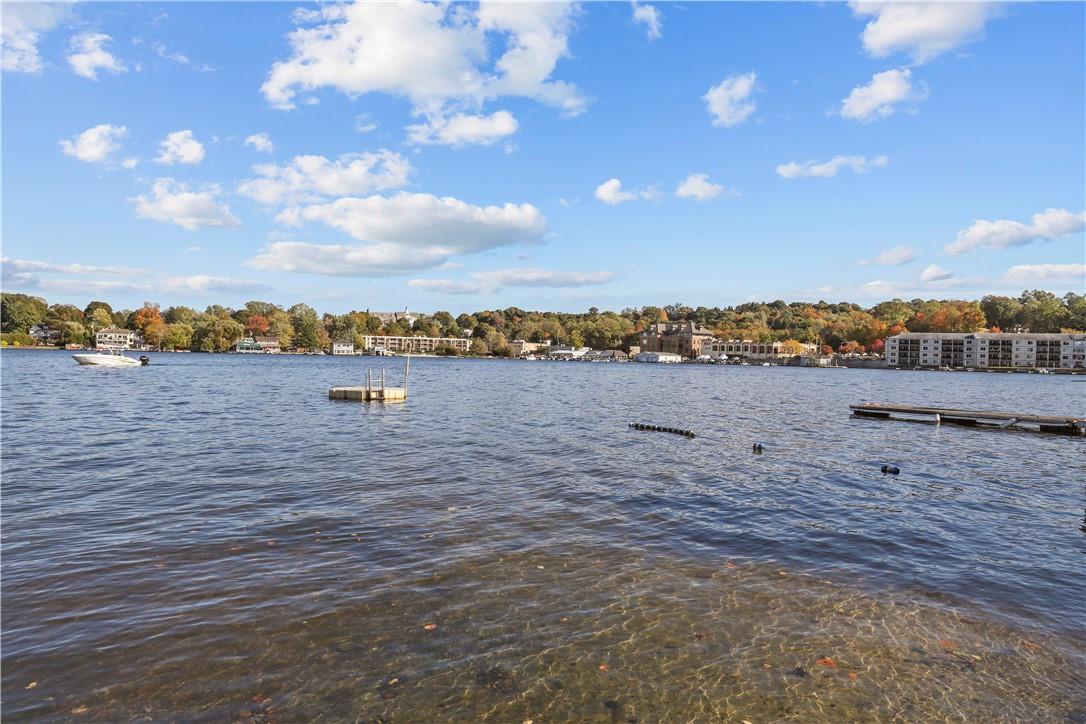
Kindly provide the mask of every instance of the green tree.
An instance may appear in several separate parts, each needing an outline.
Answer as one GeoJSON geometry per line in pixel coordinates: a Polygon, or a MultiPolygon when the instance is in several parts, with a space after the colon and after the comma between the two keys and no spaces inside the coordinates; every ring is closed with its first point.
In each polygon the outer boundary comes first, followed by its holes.
{"type": "Polygon", "coordinates": [[[300,303],[289,308],[290,321],[294,331],[294,346],[313,350],[321,348],[321,334],[323,330],[320,319],[315,311],[307,305],[300,303]]]}
{"type": "Polygon", "coordinates": [[[193,327],[185,323],[177,322],[166,325],[162,341],[162,347],[169,350],[186,349],[191,348],[194,331],[193,327]]]}
{"type": "Polygon", "coordinates": [[[293,347],[294,343],[295,330],[292,324],[290,315],[286,311],[279,310],[272,313],[268,318],[269,323],[268,330],[268,334],[277,338],[281,348],[285,350],[293,347]]]}
{"type": "Polygon", "coordinates": [[[87,343],[88,339],[87,330],[80,322],[74,321],[64,321],[59,323],[60,336],[59,340],[61,344],[73,344],[82,345],[87,343]]]}
{"type": "Polygon", "coordinates": [[[1017,325],[1021,324],[1021,317],[1023,306],[1019,300],[1004,296],[988,295],[981,299],[980,306],[985,316],[987,327],[997,327],[1004,331],[1009,331],[1017,325]]]}
{"type": "Polygon", "coordinates": [[[31,327],[43,321],[46,317],[48,306],[44,299],[23,294],[7,293],[0,293],[0,331],[7,332],[28,332],[31,327]]]}

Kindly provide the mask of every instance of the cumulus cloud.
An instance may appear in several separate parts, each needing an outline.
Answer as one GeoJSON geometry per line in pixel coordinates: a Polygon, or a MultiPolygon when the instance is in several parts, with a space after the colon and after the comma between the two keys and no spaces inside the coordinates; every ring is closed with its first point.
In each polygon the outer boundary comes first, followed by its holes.
{"type": "Polygon", "coordinates": [[[730,127],[740,124],[752,115],[756,109],[756,103],[751,97],[756,91],[757,74],[752,71],[745,74],[738,74],[729,76],[716,85],[711,87],[703,99],[706,103],[714,126],[730,127]]]}
{"type": "Polygon", "coordinates": [[[204,145],[195,139],[191,130],[180,130],[169,134],[159,143],[160,151],[159,156],[154,160],[158,163],[168,165],[179,163],[191,165],[199,164],[205,156],[204,145]]]}
{"type": "Polygon", "coordinates": [[[493,293],[508,287],[578,287],[603,284],[613,279],[616,275],[611,272],[573,272],[553,271],[534,268],[515,268],[470,273],[469,279],[460,281],[427,279],[413,279],[408,282],[409,286],[431,292],[458,294],[470,294],[493,293]]]}
{"type": "Polygon", "coordinates": [[[70,15],[70,3],[58,3],[4,2],[0,6],[0,55],[3,71],[37,74],[43,70],[44,64],[37,50],[37,45],[42,35],[52,30],[70,15]]]}
{"type": "Polygon", "coordinates": [[[857,173],[864,173],[873,168],[886,166],[889,162],[888,156],[880,155],[869,159],[862,156],[850,156],[838,155],[826,162],[808,161],[801,163],[793,162],[776,166],[776,174],[786,179],[792,179],[802,177],[819,177],[823,178],[834,177],[841,168],[848,168],[857,173]]]}
{"type": "Polygon", "coordinates": [[[620,179],[612,178],[599,185],[595,191],[595,197],[600,201],[609,205],[616,206],[622,203],[639,199],[651,200],[659,195],[652,187],[633,191],[623,191],[620,179]]]}
{"type": "Polygon", "coordinates": [[[637,0],[631,0],[632,12],[632,16],[634,21],[646,26],[647,34],[649,40],[654,40],[661,37],[661,15],[659,11],[655,6],[638,4],[637,0]]]}
{"type": "Polygon", "coordinates": [[[136,216],[178,225],[188,230],[197,230],[203,228],[234,228],[240,226],[240,221],[231,214],[228,206],[219,202],[218,198],[221,194],[221,188],[216,184],[207,184],[197,190],[191,190],[187,184],[180,183],[171,178],[160,178],[155,180],[150,195],[140,195],[131,200],[136,204],[136,216]]]}
{"type": "Polygon", "coordinates": [[[244,145],[251,146],[259,152],[270,153],[274,152],[275,146],[271,140],[267,133],[261,132],[246,137],[244,141],[244,145]]]}
{"type": "Polygon", "coordinates": [[[238,185],[237,191],[261,203],[270,205],[282,202],[295,203],[327,196],[345,196],[404,187],[414,169],[406,158],[396,152],[382,150],[374,153],[344,154],[335,161],[316,155],[296,156],[286,165],[262,164],[254,166],[253,170],[261,178],[246,180],[238,185]]]}
{"type": "Polygon", "coordinates": [[[998,4],[984,2],[852,2],[851,6],[856,17],[874,17],[864,28],[862,38],[865,49],[872,57],[884,57],[896,52],[908,52],[915,63],[923,63],[980,37],[988,20],[998,13],[998,4]]]}
{"type": "Polygon", "coordinates": [[[1038,282],[1065,281],[1076,281],[1080,289],[1086,281],[1086,264],[1080,263],[1068,263],[1066,264],[1045,264],[1019,265],[1009,268],[1005,275],[1005,279],[1009,282],[1017,284],[1026,284],[1038,282]]]}
{"type": "Polygon", "coordinates": [[[118,73],[127,72],[127,67],[103,47],[108,43],[113,42],[111,36],[102,33],[86,32],[74,36],[70,39],[67,59],[72,69],[76,74],[89,79],[96,80],[98,71],[103,70],[112,73],[118,73]]]}
{"type": "Polygon", "coordinates": [[[901,265],[912,261],[917,257],[915,252],[910,246],[897,246],[882,252],[874,258],[860,261],[859,266],[880,265],[901,265]]]}
{"type": "Polygon", "coordinates": [[[277,217],[283,224],[299,226],[307,222],[318,222],[343,232],[366,244],[326,245],[292,241],[271,243],[247,263],[257,268],[340,276],[377,277],[408,273],[445,264],[455,255],[476,253],[503,246],[538,243],[547,230],[546,218],[533,206],[528,204],[479,207],[454,198],[402,192],[392,196],[348,197],[328,203],[287,209],[277,217]]]}
{"type": "Polygon", "coordinates": [[[1082,231],[1086,226],[1086,212],[1073,213],[1063,209],[1049,208],[1032,216],[1031,223],[1027,224],[1009,220],[999,220],[995,221],[977,220],[967,229],[958,232],[955,241],[945,247],[944,253],[955,255],[978,249],[1002,249],[1027,245],[1036,241],[1052,240],[1082,231]]]}
{"type": "Polygon", "coordinates": [[[408,126],[409,142],[415,144],[440,144],[460,148],[466,145],[490,145],[516,133],[518,124],[513,115],[508,111],[502,110],[489,115],[456,114],[450,117],[435,116],[422,123],[408,126]]]}
{"type": "Polygon", "coordinates": [[[689,174],[678,186],[675,192],[676,196],[683,198],[690,198],[699,201],[704,201],[719,197],[723,194],[738,195],[735,191],[730,191],[722,185],[710,182],[707,174],[689,174]]]}
{"type": "Polygon", "coordinates": [[[924,100],[928,94],[927,86],[923,83],[913,84],[911,69],[892,69],[874,75],[868,85],[855,87],[841,104],[840,113],[843,118],[867,122],[892,115],[901,103],[914,103],[924,100]]]}
{"type": "Polygon", "coordinates": [[[934,264],[926,267],[921,274],[921,281],[930,282],[942,281],[950,279],[954,276],[952,272],[934,264]]]}
{"type": "MultiPolygon", "coordinates": [[[[567,3],[517,3],[483,2],[476,8],[454,3],[378,3],[328,4],[311,13],[294,18],[299,22],[314,22],[313,27],[300,27],[288,35],[292,53],[288,59],[274,63],[261,89],[269,104],[280,109],[294,108],[299,95],[330,87],[354,98],[367,93],[384,93],[409,99],[416,114],[433,121],[468,112],[476,114],[484,102],[505,96],[526,97],[558,108],[565,115],[578,115],[588,102],[575,85],[550,78],[559,60],[569,55],[567,40],[577,6],[567,3]],[[491,47],[504,48],[502,56],[491,59],[491,47]]],[[[440,142],[440,134],[433,134],[433,142],[440,142]]]]}
{"type": "Polygon", "coordinates": [[[108,161],[111,155],[122,147],[120,142],[128,133],[125,126],[116,126],[109,124],[100,124],[70,138],[59,141],[64,154],[89,163],[102,163],[108,161]]]}

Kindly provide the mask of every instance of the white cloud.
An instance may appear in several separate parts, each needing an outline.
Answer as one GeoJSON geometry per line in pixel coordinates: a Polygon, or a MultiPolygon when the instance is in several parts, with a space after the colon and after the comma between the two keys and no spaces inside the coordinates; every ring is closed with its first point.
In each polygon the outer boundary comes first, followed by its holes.
{"type": "Polygon", "coordinates": [[[72,139],[64,139],[59,142],[64,154],[89,163],[102,163],[108,161],[111,155],[122,147],[120,142],[128,133],[125,126],[116,126],[109,124],[100,124],[72,137],[72,139]]]}
{"type": "Polygon", "coordinates": [[[859,261],[859,266],[880,265],[901,265],[913,261],[916,257],[916,253],[911,247],[905,246],[897,246],[882,252],[872,259],[859,261]]]}
{"type": "Polygon", "coordinates": [[[454,255],[475,253],[503,246],[540,242],[547,229],[546,218],[531,204],[478,207],[452,198],[402,192],[390,197],[342,198],[330,203],[287,209],[277,217],[283,224],[300,225],[306,222],[319,222],[342,231],[367,244],[323,245],[289,241],[275,242],[266,247],[248,263],[258,268],[341,276],[384,276],[407,273],[444,264],[454,255]]]}
{"type": "Polygon", "coordinates": [[[783,178],[788,179],[803,177],[819,177],[823,178],[834,177],[841,168],[848,168],[857,173],[864,173],[873,168],[886,166],[889,162],[888,156],[880,155],[869,159],[862,156],[850,156],[838,155],[826,162],[808,161],[802,163],[794,162],[778,165],[775,172],[783,178]]]}
{"type": "Polygon", "coordinates": [[[909,69],[892,69],[874,75],[868,85],[854,88],[842,103],[840,114],[844,118],[867,122],[892,115],[900,103],[924,101],[928,94],[927,85],[920,83],[914,87],[909,69]]]}
{"type": "Polygon", "coordinates": [[[61,264],[32,260],[14,259],[7,257],[0,257],[0,262],[4,267],[20,271],[29,271],[84,274],[101,274],[125,276],[146,274],[149,270],[141,268],[118,266],[100,266],[77,264],[61,264]]]}
{"type": "Polygon", "coordinates": [[[41,36],[55,28],[70,15],[70,3],[61,3],[4,2],[0,4],[0,53],[3,71],[37,74],[45,67],[37,49],[37,44],[41,36]]]}
{"type": "Polygon", "coordinates": [[[259,152],[270,153],[274,152],[275,146],[271,140],[267,133],[262,132],[245,137],[244,145],[251,146],[259,152]]]}
{"type": "Polygon", "coordinates": [[[865,26],[862,36],[864,47],[871,56],[884,57],[898,51],[908,52],[915,63],[924,63],[944,53],[980,37],[988,20],[995,16],[999,9],[998,4],[984,2],[854,2],[850,6],[857,17],[875,17],[865,26]]]}
{"type": "Polygon", "coordinates": [[[277,271],[351,277],[382,277],[410,273],[442,265],[456,250],[438,247],[415,249],[391,243],[359,244],[319,244],[283,241],[270,243],[245,264],[254,268],[277,271]]]}
{"type": "Polygon", "coordinates": [[[722,185],[709,182],[707,174],[690,174],[680,183],[675,192],[676,196],[683,198],[689,198],[701,201],[716,198],[723,194],[738,196],[737,192],[727,189],[722,185]]]}
{"type": "Polygon", "coordinates": [[[952,272],[932,263],[921,272],[921,281],[926,282],[932,282],[948,280],[954,276],[952,272]]]}
{"type": "Polygon", "coordinates": [[[139,159],[136,157],[128,157],[121,161],[121,165],[123,168],[131,170],[137,167],[139,163],[139,159]]]}
{"type": "Polygon", "coordinates": [[[257,165],[252,168],[261,178],[246,180],[238,185],[237,192],[270,206],[281,202],[296,203],[307,200],[317,200],[323,196],[345,196],[404,187],[414,170],[408,160],[398,153],[386,150],[371,153],[346,154],[333,161],[321,156],[297,156],[286,165],[266,164],[257,165]]]}
{"type": "Polygon", "coordinates": [[[1072,280],[1077,281],[1080,290],[1086,281],[1086,264],[1080,263],[1068,263],[1066,264],[1049,264],[1019,265],[1009,268],[1005,275],[1006,281],[1014,283],[1028,283],[1072,280]]]}
{"type": "Polygon", "coordinates": [[[632,191],[622,191],[620,179],[612,178],[599,185],[595,191],[595,195],[598,200],[609,205],[616,206],[622,203],[639,199],[651,200],[658,197],[658,193],[653,187],[632,191]]]}
{"type": "Polygon", "coordinates": [[[178,63],[184,65],[190,65],[191,63],[190,59],[182,53],[176,52],[169,52],[166,47],[162,42],[157,42],[152,45],[152,48],[158,56],[178,63]]]}
{"type": "Polygon", "coordinates": [[[1051,208],[1033,215],[1030,224],[1007,220],[988,221],[984,220],[976,220],[969,228],[959,232],[955,240],[944,249],[945,253],[955,255],[977,249],[1002,249],[1027,245],[1038,240],[1051,240],[1082,231],[1086,226],[1086,212],[1073,213],[1066,210],[1051,208]]]}
{"type": "Polygon", "coordinates": [[[227,292],[238,292],[261,291],[269,288],[252,280],[202,275],[192,275],[190,276],[177,276],[164,278],[155,284],[154,288],[168,294],[186,294],[190,293],[199,294],[227,292]]]}
{"type": "Polygon", "coordinates": [[[458,281],[450,280],[412,279],[407,283],[411,287],[432,292],[455,294],[469,294],[492,293],[508,287],[561,287],[565,288],[604,284],[617,276],[611,272],[572,272],[552,271],[535,268],[514,268],[470,273],[468,280],[458,281]]]}
{"type": "Polygon", "coordinates": [[[89,79],[97,80],[97,70],[104,70],[113,73],[127,72],[127,67],[104,48],[105,44],[113,41],[110,36],[102,33],[86,32],[72,37],[69,42],[69,52],[67,59],[72,69],[76,74],[89,79]]]}
{"type": "Polygon", "coordinates": [[[728,76],[717,85],[710,88],[703,98],[713,119],[712,124],[716,126],[730,127],[740,124],[753,114],[756,108],[756,102],[750,98],[756,90],[757,74],[752,71],[748,73],[728,76]]]}
{"type": "Polygon", "coordinates": [[[180,163],[192,165],[198,164],[203,160],[205,153],[204,147],[199,141],[195,139],[191,130],[183,130],[170,133],[159,144],[161,153],[155,160],[159,164],[171,165],[175,163],[180,163]]]}
{"type": "Polygon", "coordinates": [[[355,116],[355,130],[360,133],[368,133],[377,129],[379,124],[370,117],[369,114],[363,113],[355,116]]]}
{"type": "Polygon", "coordinates": [[[650,40],[658,39],[661,35],[661,16],[659,10],[655,6],[638,4],[637,0],[631,0],[632,12],[633,21],[645,25],[647,30],[647,35],[650,40]]]}
{"type": "Polygon", "coordinates": [[[509,111],[501,110],[487,116],[483,115],[457,114],[450,117],[436,116],[430,117],[426,122],[407,126],[410,144],[440,144],[460,148],[466,145],[490,145],[516,133],[519,124],[509,111]]]}
{"type": "Polygon", "coordinates": [[[240,221],[231,214],[228,206],[217,202],[222,190],[215,184],[208,184],[196,191],[190,190],[187,184],[180,183],[171,178],[158,178],[153,184],[150,196],[141,195],[131,199],[136,205],[136,216],[174,224],[189,230],[196,230],[202,228],[232,228],[240,226],[240,221]]]}
{"type": "MultiPolygon", "coordinates": [[[[375,92],[408,98],[416,114],[438,119],[454,112],[478,111],[484,102],[505,96],[527,97],[560,109],[564,115],[578,115],[588,103],[575,85],[550,79],[559,60],[569,55],[567,40],[576,6],[568,3],[517,3],[483,2],[476,9],[457,3],[380,3],[330,4],[319,7],[320,25],[298,28],[288,35],[292,51],[289,59],[274,63],[261,89],[269,104],[280,109],[294,108],[299,95],[329,87],[353,97],[375,92]],[[503,54],[492,61],[489,48],[503,47],[503,54]]],[[[315,14],[304,14],[295,21],[313,21],[315,14]]]]}

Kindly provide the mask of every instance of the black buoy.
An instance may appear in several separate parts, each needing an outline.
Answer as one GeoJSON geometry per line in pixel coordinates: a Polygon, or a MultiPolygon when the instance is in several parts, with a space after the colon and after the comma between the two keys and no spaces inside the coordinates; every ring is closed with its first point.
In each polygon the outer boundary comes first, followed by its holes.
{"type": "Polygon", "coordinates": [[[888,465],[881,465],[881,472],[885,474],[898,475],[900,472],[900,468],[896,466],[888,465]]]}
{"type": "Polygon", "coordinates": [[[150,361],[149,357],[145,355],[141,355],[139,358],[141,365],[145,366],[149,365],[150,361]]]}
{"type": "Polygon", "coordinates": [[[753,454],[761,454],[765,451],[765,447],[763,443],[759,442],[755,442],[753,445],[753,454]]]}

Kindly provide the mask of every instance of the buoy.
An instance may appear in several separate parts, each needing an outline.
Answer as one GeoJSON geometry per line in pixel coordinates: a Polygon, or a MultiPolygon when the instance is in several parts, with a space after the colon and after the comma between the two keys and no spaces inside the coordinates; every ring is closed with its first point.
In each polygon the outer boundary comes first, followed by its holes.
{"type": "Polygon", "coordinates": [[[755,442],[753,445],[753,454],[760,454],[764,452],[765,448],[764,444],[760,442],[755,442]]]}
{"type": "Polygon", "coordinates": [[[896,466],[888,465],[881,465],[881,472],[885,474],[898,475],[900,472],[900,468],[896,466]]]}

